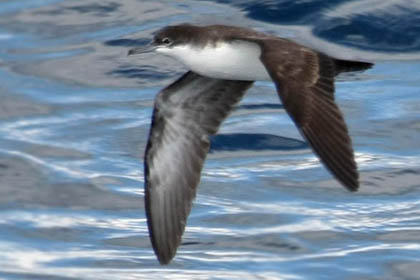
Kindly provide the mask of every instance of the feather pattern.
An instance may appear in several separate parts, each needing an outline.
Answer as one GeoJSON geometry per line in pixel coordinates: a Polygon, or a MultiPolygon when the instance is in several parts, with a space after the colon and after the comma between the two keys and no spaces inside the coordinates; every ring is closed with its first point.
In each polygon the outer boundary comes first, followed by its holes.
{"type": "Polygon", "coordinates": [[[350,136],[342,114],[334,100],[334,77],[336,73],[334,60],[323,54],[314,51],[287,40],[272,39],[274,40],[254,40],[261,45],[263,50],[261,60],[266,67],[276,85],[279,96],[289,114],[304,137],[329,171],[349,190],[356,191],[359,186],[357,166],[355,160],[350,136]]]}
{"type": "Polygon", "coordinates": [[[182,236],[200,178],[201,170],[210,145],[209,136],[216,133],[221,123],[240,99],[253,82],[220,80],[204,77],[190,71],[157,95],[149,138],[145,154],[145,172],[146,190],[145,199],[147,219],[152,245],[159,260],[162,264],[168,263],[175,254],[182,236]]]}

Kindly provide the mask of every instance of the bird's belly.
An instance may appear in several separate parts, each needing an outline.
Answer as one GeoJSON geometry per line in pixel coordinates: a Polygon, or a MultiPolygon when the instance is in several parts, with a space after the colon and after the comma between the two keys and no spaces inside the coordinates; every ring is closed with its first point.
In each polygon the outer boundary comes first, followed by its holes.
{"type": "Polygon", "coordinates": [[[210,45],[204,48],[192,50],[189,55],[184,57],[183,63],[192,70],[202,75],[217,79],[238,80],[271,80],[271,79],[265,67],[260,60],[261,51],[259,46],[253,43],[242,41],[235,41],[231,43],[219,43],[215,45],[210,45]]]}

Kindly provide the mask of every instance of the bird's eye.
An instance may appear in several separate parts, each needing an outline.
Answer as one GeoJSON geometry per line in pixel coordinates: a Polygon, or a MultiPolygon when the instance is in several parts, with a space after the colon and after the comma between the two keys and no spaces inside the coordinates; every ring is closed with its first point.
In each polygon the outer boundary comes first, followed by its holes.
{"type": "Polygon", "coordinates": [[[172,43],[170,39],[166,37],[162,39],[162,43],[164,43],[166,45],[170,45],[172,43]]]}

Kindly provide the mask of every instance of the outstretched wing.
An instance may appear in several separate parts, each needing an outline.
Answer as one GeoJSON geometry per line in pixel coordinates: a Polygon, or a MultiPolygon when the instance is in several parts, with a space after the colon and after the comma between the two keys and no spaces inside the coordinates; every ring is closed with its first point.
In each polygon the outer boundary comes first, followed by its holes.
{"type": "Polygon", "coordinates": [[[349,190],[356,191],[359,185],[358,178],[358,173],[351,141],[345,121],[341,112],[334,100],[334,77],[336,73],[333,60],[327,56],[287,40],[281,39],[264,39],[257,42],[262,48],[261,60],[275,83],[280,97],[286,110],[308,142],[324,164],[341,183],[349,190]]]}
{"type": "Polygon", "coordinates": [[[215,134],[221,123],[229,113],[234,105],[241,99],[245,92],[254,83],[247,81],[234,81],[220,80],[204,77],[192,72],[189,72],[159,93],[156,98],[150,133],[145,155],[145,197],[146,211],[149,233],[154,251],[161,264],[167,264],[173,258],[180,243],[191,207],[192,201],[195,196],[203,163],[208,152],[210,143],[209,136],[215,134]]]}

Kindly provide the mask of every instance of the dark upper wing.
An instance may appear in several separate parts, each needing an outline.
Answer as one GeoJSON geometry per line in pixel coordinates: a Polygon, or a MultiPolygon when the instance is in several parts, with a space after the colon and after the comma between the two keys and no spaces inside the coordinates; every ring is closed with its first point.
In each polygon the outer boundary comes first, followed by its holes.
{"type": "Polygon", "coordinates": [[[352,191],[356,191],[359,185],[357,168],[351,140],[342,114],[334,100],[334,77],[336,73],[333,60],[327,56],[287,40],[279,39],[265,39],[258,42],[263,50],[261,57],[262,61],[276,85],[280,97],[288,113],[321,160],[337,179],[347,188],[352,191]]]}
{"type": "Polygon", "coordinates": [[[202,166],[209,148],[209,135],[215,134],[221,123],[252,83],[244,81],[230,81],[213,79],[201,76],[192,72],[189,72],[159,93],[156,97],[151,129],[145,155],[145,197],[146,211],[149,233],[154,251],[161,264],[167,264],[174,256],[181,239],[200,177],[202,166]]]}

